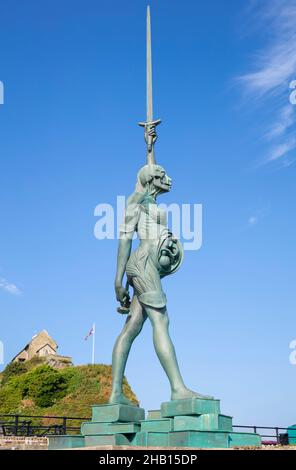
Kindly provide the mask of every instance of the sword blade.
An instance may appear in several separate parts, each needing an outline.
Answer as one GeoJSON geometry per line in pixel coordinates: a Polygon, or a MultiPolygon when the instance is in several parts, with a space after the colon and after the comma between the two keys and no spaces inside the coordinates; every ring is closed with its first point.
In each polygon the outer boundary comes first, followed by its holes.
{"type": "Polygon", "coordinates": [[[150,7],[148,4],[147,9],[147,35],[146,39],[147,45],[146,43],[147,51],[147,61],[146,65],[147,69],[146,68],[147,78],[147,122],[152,122],[153,120],[153,110],[152,87],[152,62],[151,39],[151,24],[150,11],[150,7]]]}

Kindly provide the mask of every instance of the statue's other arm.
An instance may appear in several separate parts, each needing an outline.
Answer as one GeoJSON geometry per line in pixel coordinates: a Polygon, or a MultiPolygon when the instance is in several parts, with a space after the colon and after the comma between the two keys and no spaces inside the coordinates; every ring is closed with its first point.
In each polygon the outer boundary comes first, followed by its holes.
{"type": "Polygon", "coordinates": [[[133,236],[137,226],[139,214],[139,206],[138,204],[140,197],[139,193],[135,193],[127,200],[126,212],[124,222],[121,227],[117,258],[117,267],[115,281],[115,287],[116,297],[119,302],[123,302],[128,295],[126,289],[122,286],[123,278],[126,269],[126,265],[130,256],[132,246],[132,242],[133,236]]]}
{"type": "Polygon", "coordinates": [[[124,302],[127,293],[126,289],[122,285],[123,278],[125,271],[127,262],[129,258],[131,251],[132,243],[132,239],[128,237],[124,234],[125,235],[121,235],[119,242],[117,258],[117,268],[116,272],[115,285],[116,297],[119,302],[124,302]]]}

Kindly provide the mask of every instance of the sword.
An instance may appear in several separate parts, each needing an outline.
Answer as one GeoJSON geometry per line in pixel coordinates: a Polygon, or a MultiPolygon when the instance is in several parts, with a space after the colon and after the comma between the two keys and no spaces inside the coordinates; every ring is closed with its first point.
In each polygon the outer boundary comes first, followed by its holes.
{"type": "Polygon", "coordinates": [[[147,9],[147,21],[146,44],[146,98],[147,118],[146,122],[139,122],[140,126],[144,127],[144,131],[145,139],[147,146],[147,164],[155,164],[154,145],[157,139],[156,131],[155,129],[157,125],[161,123],[161,119],[153,120],[153,108],[152,85],[152,62],[151,39],[151,24],[150,11],[150,7],[148,4],[147,9]]]}

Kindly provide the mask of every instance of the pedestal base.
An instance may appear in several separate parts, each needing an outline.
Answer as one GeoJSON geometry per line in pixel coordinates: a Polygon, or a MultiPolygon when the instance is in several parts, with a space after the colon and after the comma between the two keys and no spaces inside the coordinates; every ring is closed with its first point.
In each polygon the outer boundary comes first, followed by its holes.
{"type": "Polygon", "coordinates": [[[119,404],[115,405],[111,404],[104,405],[92,405],[92,422],[98,422],[102,423],[107,422],[107,423],[116,422],[137,422],[145,418],[145,412],[142,408],[135,406],[125,405],[119,404]]]}
{"type": "Polygon", "coordinates": [[[81,424],[81,436],[56,436],[49,438],[49,449],[62,449],[87,446],[85,447],[110,445],[115,446],[119,445],[137,447],[153,447],[220,448],[261,446],[261,439],[258,434],[252,433],[233,432],[232,425],[232,417],[220,414],[220,400],[192,399],[176,400],[162,403],[161,410],[155,410],[148,412],[148,419],[145,419],[144,409],[134,406],[126,405],[93,405],[92,410],[92,420],[81,424]]]}

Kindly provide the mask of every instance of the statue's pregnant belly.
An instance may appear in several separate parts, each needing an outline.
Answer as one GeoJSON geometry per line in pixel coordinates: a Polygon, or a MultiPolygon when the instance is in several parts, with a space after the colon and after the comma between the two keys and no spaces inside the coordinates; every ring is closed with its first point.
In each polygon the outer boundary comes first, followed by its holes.
{"type": "Polygon", "coordinates": [[[155,206],[147,211],[142,211],[138,223],[137,230],[140,241],[140,246],[131,255],[127,267],[127,274],[132,272],[141,273],[141,277],[145,276],[145,271],[149,257],[149,266],[153,265],[160,277],[171,274],[179,268],[183,259],[183,248],[179,240],[176,239],[168,229],[166,225],[166,213],[155,206]]]}

